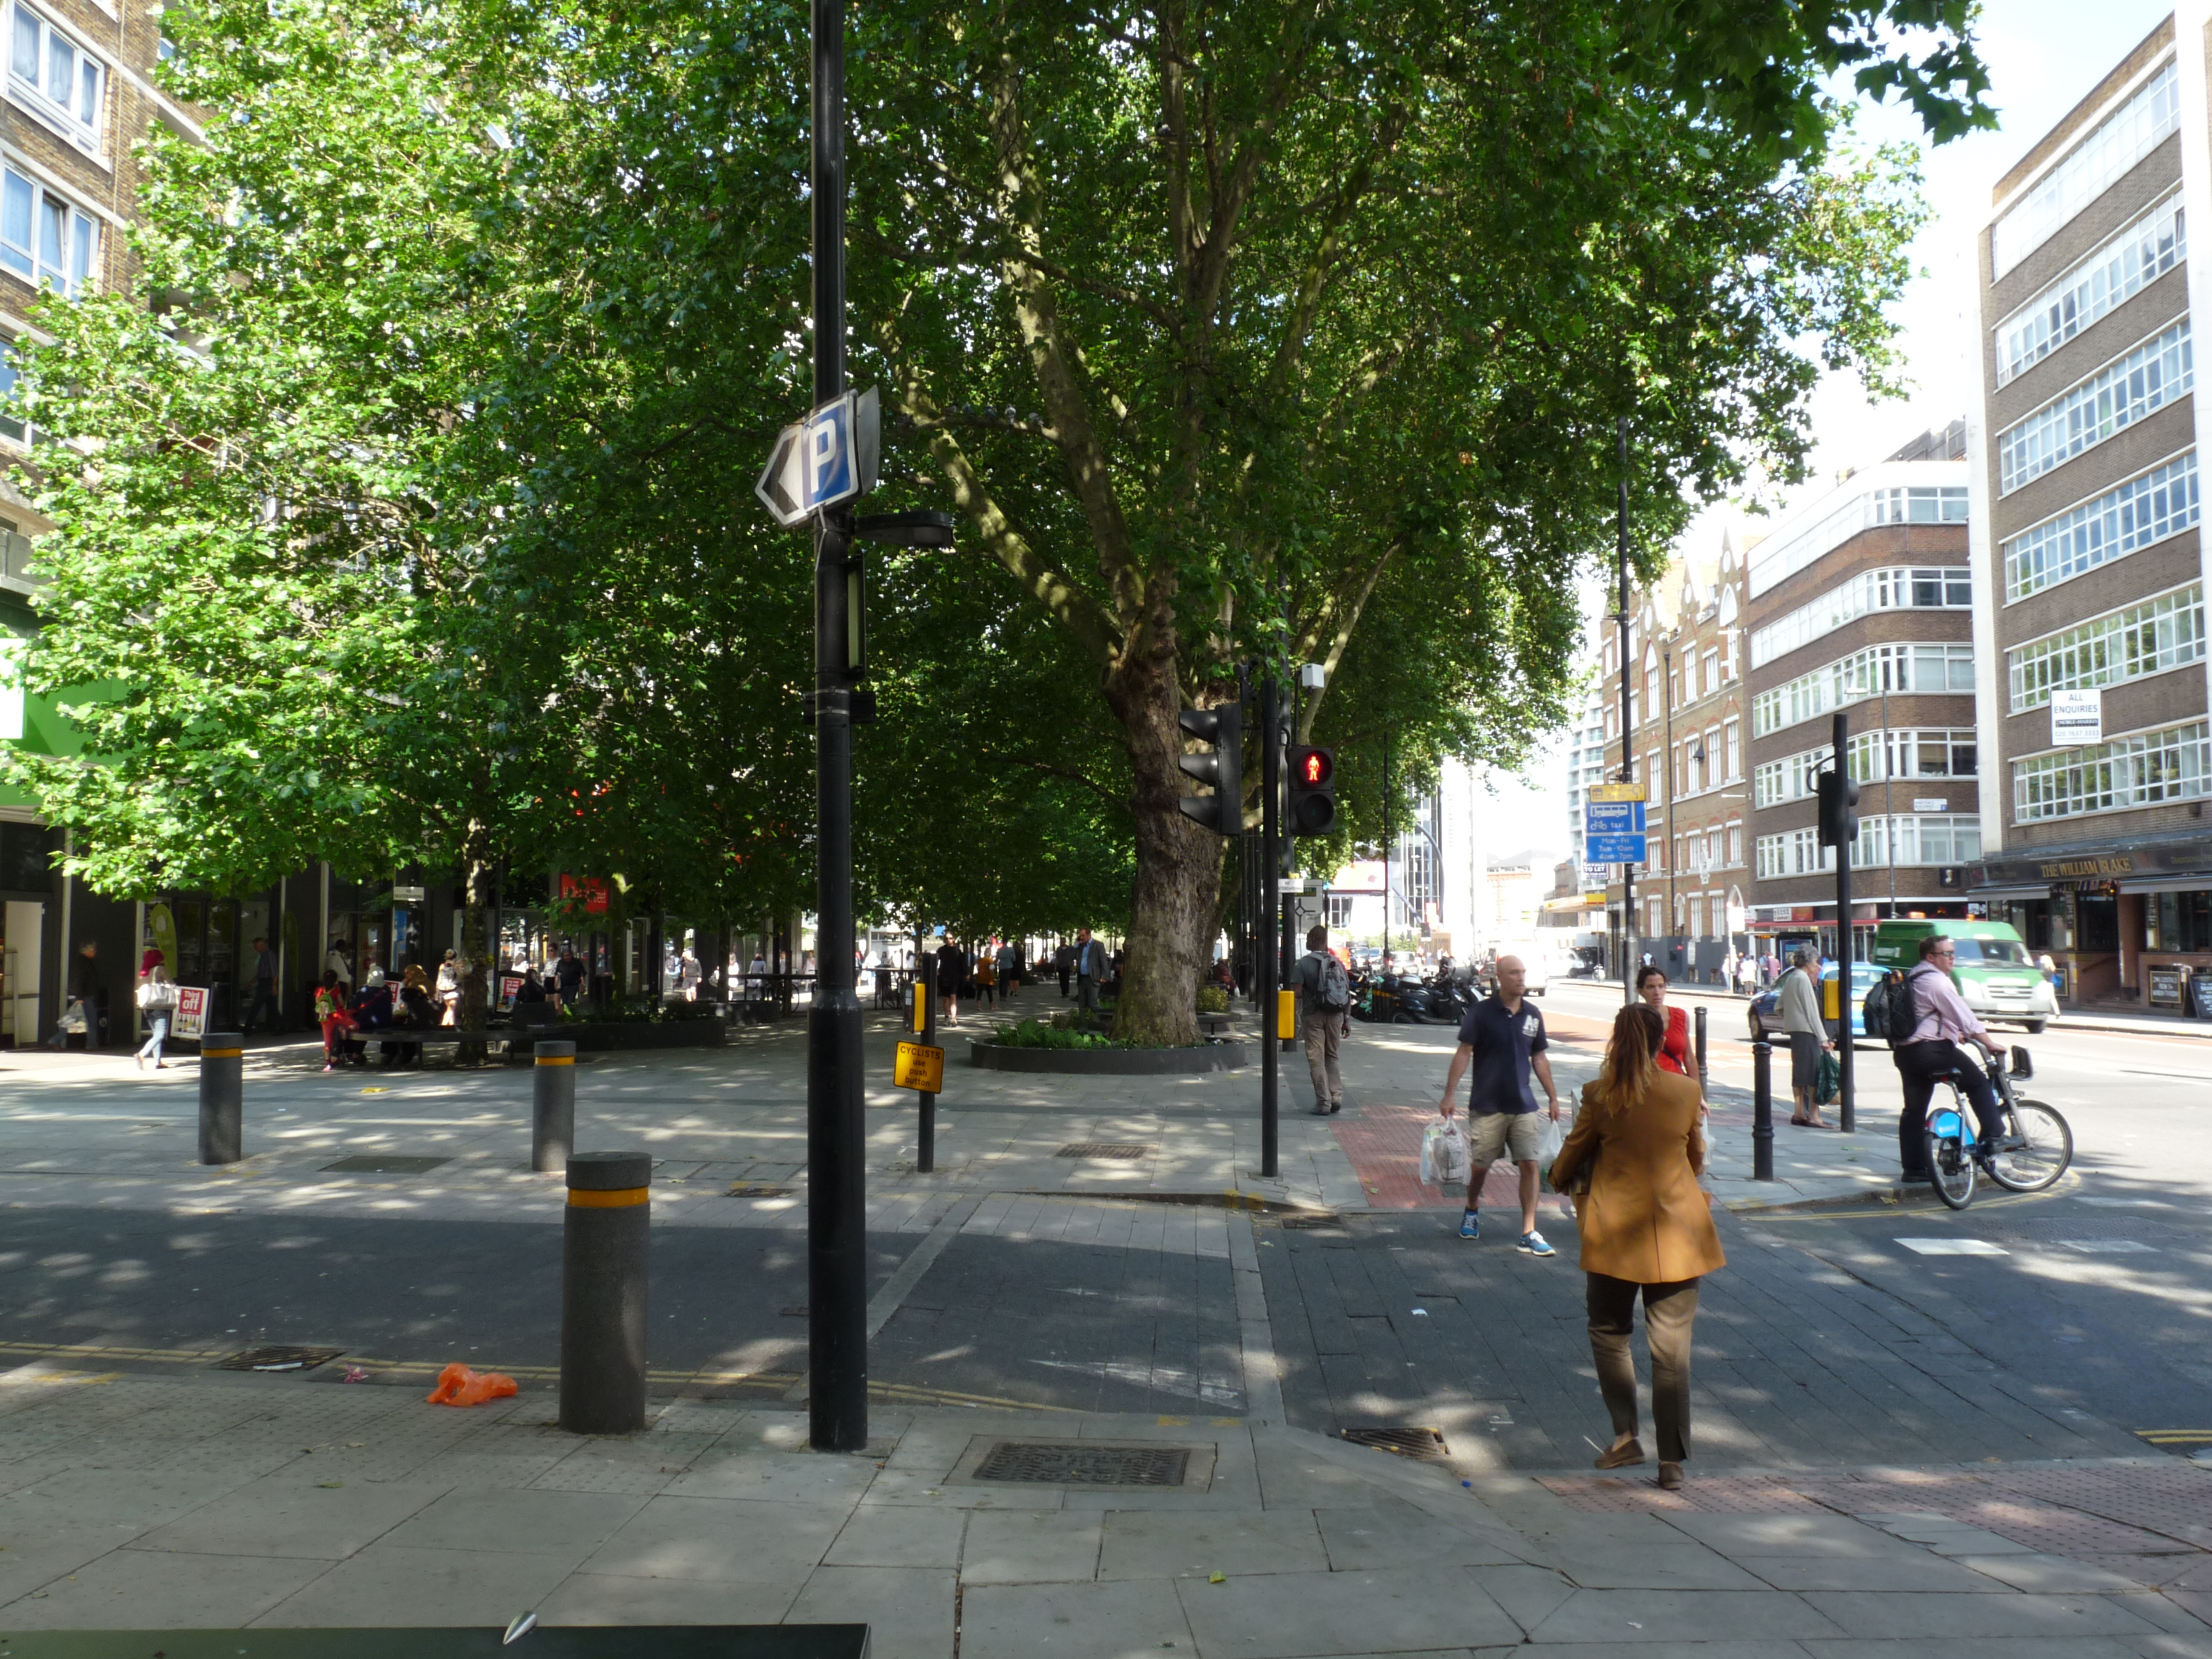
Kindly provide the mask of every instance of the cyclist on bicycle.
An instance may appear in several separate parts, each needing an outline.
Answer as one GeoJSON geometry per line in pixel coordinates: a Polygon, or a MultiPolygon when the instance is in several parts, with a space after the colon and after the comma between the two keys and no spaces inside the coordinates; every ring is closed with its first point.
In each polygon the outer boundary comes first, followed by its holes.
{"type": "Polygon", "coordinates": [[[1951,1079],[1973,1103],[1973,1114],[1982,1127],[1982,1142],[1974,1152],[1987,1164],[2004,1132],[2004,1109],[1981,1066],[1959,1043],[1971,1041],[1998,1056],[2004,1051],[1951,983],[1951,968],[1959,949],[1942,933],[1930,933],[1920,942],[1920,959],[1900,988],[1900,1006],[1891,1029],[1908,1033],[1893,1053],[1905,1082],[1905,1115],[1898,1118],[1898,1158],[1910,1182],[1927,1180],[1927,1112],[1936,1084],[1951,1079]]]}
{"type": "Polygon", "coordinates": [[[1907,1033],[1893,1049],[1893,1058],[1902,1077],[1904,1107],[1899,1123],[1900,1161],[1905,1179],[1924,1179],[1925,1115],[1936,1085],[1948,1078],[1971,1099],[1980,1129],[1979,1158],[1986,1165],[2002,1133],[2002,1109],[1984,1069],[1958,1046],[1970,1041],[1995,1056],[2003,1052],[1960,996],[1950,978],[1956,945],[1939,933],[1920,940],[1919,960],[1901,987],[1901,1007],[1893,1018],[1893,1028],[1907,1033]]]}

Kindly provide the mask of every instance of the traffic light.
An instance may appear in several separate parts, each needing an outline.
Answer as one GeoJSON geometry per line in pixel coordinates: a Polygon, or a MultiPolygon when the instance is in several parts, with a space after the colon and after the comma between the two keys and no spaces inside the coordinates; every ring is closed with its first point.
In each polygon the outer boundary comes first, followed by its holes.
{"type": "Polygon", "coordinates": [[[1853,809],[1859,800],[1859,787],[1845,774],[1833,769],[1820,772],[1816,777],[1818,806],[1819,844],[1825,847],[1849,846],[1855,839],[1858,819],[1853,809]]]}
{"type": "Polygon", "coordinates": [[[1325,836],[1333,830],[1336,818],[1333,750],[1316,747],[1293,747],[1291,751],[1286,820],[1288,835],[1297,836],[1325,836]]]}
{"type": "Polygon", "coordinates": [[[1225,837],[1243,833],[1242,781],[1242,708],[1231,702],[1212,709],[1183,709],[1177,719],[1182,730],[1202,743],[1212,744],[1212,752],[1187,753],[1180,757],[1180,769],[1212,788],[1211,795],[1185,795],[1179,799],[1180,811],[1200,824],[1225,837]]]}

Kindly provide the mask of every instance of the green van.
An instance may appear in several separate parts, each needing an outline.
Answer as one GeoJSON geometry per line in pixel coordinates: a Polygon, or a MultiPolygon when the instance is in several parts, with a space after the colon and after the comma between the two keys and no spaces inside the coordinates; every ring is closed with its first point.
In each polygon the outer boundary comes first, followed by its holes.
{"type": "Polygon", "coordinates": [[[1956,943],[1954,978],[1963,1000],[1979,1018],[2021,1022],[2033,1035],[2059,1014],[2054,988],[2036,966],[2015,928],[2003,922],[1961,919],[1894,919],[1879,922],[1869,958],[1876,964],[1908,972],[1918,961],[1921,939],[1938,932],[1956,943]]]}

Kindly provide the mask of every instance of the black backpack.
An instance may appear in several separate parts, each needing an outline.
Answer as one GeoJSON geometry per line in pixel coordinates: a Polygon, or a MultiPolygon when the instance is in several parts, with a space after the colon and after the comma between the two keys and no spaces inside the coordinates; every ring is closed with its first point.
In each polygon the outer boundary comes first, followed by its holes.
{"type": "Polygon", "coordinates": [[[1909,1035],[1914,1020],[1902,976],[1893,970],[1886,974],[1871,987],[1863,1001],[1862,1014],[1865,1035],[1884,1041],[1894,1050],[1909,1035]]]}

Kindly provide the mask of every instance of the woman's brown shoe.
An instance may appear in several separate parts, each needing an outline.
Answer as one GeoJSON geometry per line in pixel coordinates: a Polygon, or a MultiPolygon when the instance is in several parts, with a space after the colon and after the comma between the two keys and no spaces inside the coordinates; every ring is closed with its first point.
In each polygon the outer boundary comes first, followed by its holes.
{"type": "Polygon", "coordinates": [[[1662,1461],[1658,1465],[1656,1484],[1662,1489],[1670,1491],[1680,1490],[1685,1482],[1682,1467],[1680,1462],[1662,1461]]]}
{"type": "Polygon", "coordinates": [[[1610,1469],[1641,1464],[1645,1461],[1645,1454],[1638,1439],[1632,1437],[1624,1443],[1617,1444],[1601,1454],[1595,1462],[1595,1468],[1601,1469],[1610,1469]]]}

